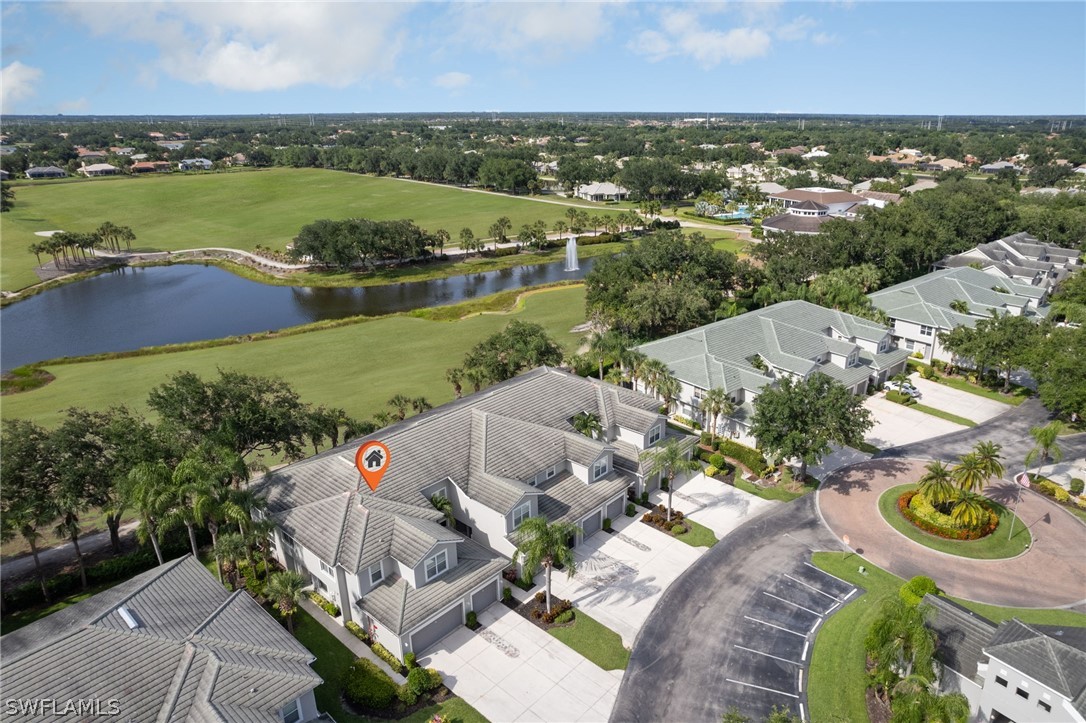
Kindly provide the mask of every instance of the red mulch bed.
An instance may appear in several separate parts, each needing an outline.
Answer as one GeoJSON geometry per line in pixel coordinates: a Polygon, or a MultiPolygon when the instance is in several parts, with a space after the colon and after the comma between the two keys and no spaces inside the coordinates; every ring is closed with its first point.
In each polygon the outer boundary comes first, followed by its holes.
{"type": "Polygon", "coordinates": [[[667,520],[667,508],[663,505],[658,505],[642,516],[641,521],[645,524],[669,535],[676,536],[671,531],[674,526],[678,525],[682,526],[685,532],[689,532],[690,526],[683,518],[683,512],[673,509],[671,515],[671,519],[667,520]]]}

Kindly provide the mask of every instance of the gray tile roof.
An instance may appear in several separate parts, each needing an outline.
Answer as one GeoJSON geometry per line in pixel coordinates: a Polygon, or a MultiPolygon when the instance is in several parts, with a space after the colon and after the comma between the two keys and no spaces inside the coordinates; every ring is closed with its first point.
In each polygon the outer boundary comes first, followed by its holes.
{"type": "Polygon", "coordinates": [[[1079,261],[1080,252],[1075,249],[1065,248],[1044,243],[1027,233],[1021,232],[992,242],[981,244],[968,251],[944,258],[936,264],[936,268],[951,268],[980,264],[984,267],[992,267],[1009,277],[1028,278],[1030,284],[1046,287],[1059,280],[1081,265],[1079,261]]]}
{"type": "MultiPolygon", "coordinates": [[[[758,356],[775,366],[798,375],[821,371],[850,385],[860,382],[870,374],[875,360],[870,352],[863,353],[855,342],[837,338],[835,334],[850,340],[862,340],[877,343],[889,334],[886,327],[862,318],[802,301],[787,301],[639,346],[639,351],[667,363],[673,374],[682,381],[703,389],[719,387],[730,393],[741,388],[756,392],[774,380],[753,367],[751,361],[758,356]],[[846,369],[821,361],[827,351],[845,356],[856,350],[860,365],[846,369]]],[[[891,351],[879,356],[882,364],[905,358],[908,353],[891,351]]]]}
{"type": "Polygon", "coordinates": [[[805,216],[786,212],[762,220],[762,228],[778,231],[788,231],[801,234],[815,234],[820,232],[820,226],[831,220],[840,217],[829,215],[805,216]]]}
{"type": "Polygon", "coordinates": [[[1073,700],[1082,700],[1086,685],[1086,652],[1072,647],[1017,619],[1013,619],[1000,625],[984,649],[988,655],[1009,665],[1040,682],[1060,694],[1073,700]]]}
{"type": "Polygon", "coordinates": [[[976,679],[978,664],[988,660],[983,650],[995,631],[996,624],[945,597],[926,595],[922,603],[929,606],[935,610],[927,625],[936,632],[938,640],[938,656],[945,666],[972,680],[976,679]]]}
{"type": "Polygon", "coordinates": [[[588,465],[609,448],[630,459],[629,451],[576,433],[569,420],[580,411],[597,414],[613,433],[615,424],[644,434],[663,419],[658,413],[659,401],[644,394],[543,367],[386,428],[376,433],[267,474],[255,489],[268,498],[269,513],[299,544],[354,573],[388,556],[403,554],[415,559],[422,547],[433,541],[414,520],[442,521],[422,492],[442,480],[450,480],[466,494],[501,513],[507,513],[526,495],[547,494],[524,483],[540,471],[569,459],[588,465]],[[360,443],[376,438],[388,445],[393,459],[376,493],[361,487],[353,456],[360,443]]]}
{"type": "Polygon", "coordinates": [[[869,295],[872,304],[894,319],[900,319],[945,330],[960,325],[973,326],[979,318],[991,317],[993,311],[1003,312],[1015,309],[1028,316],[1043,315],[1043,312],[1027,308],[1029,301],[1043,298],[1046,290],[1010,279],[999,278],[980,270],[966,266],[938,270],[915,279],[880,290],[869,295]],[[962,314],[951,309],[950,304],[957,300],[967,302],[970,314],[962,314]],[[1007,293],[996,291],[993,287],[1006,289],[1007,293]]]}
{"type": "Polygon", "coordinates": [[[559,475],[540,487],[546,494],[539,501],[539,512],[551,522],[560,521],[578,523],[590,512],[626,490],[634,482],[625,475],[613,471],[601,479],[587,485],[575,476],[568,473],[559,475]]]}
{"type": "MultiPolygon", "coordinates": [[[[154,569],[80,603],[0,638],[4,654],[2,669],[5,697],[117,700],[125,720],[278,721],[277,710],[322,682],[309,666],[314,657],[243,591],[228,593],[199,562],[188,556],[154,569]],[[131,630],[117,611],[123,605],[139,624],[131,630]]],[[[50,715],[27,720],[53,720],[50,715]]]]}

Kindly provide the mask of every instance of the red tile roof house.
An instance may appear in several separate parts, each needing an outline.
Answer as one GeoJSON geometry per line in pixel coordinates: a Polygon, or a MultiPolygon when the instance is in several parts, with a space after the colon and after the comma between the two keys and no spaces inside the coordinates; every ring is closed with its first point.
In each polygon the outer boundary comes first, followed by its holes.
{"type": "Polygon", "coordinates": [[[152,172],[167,173],[171,171],[171,164],[166,161],[143,161],[132,164],[129,169],[131,173],[135,174],[152,172]]]}

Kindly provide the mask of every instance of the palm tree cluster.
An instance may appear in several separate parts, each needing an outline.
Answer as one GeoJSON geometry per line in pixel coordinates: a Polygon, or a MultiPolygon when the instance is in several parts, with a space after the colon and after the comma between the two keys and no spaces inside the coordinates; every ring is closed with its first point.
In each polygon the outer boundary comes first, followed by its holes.
{"type": "Polygon", "coordinates": [[[955,524],[968,528],[975,527],[985,520],[988,512],[988,505],[980,493],[991,477],[1001,478],[1004,472],[1000,454],[1001,446],[991,442],[980,442],[974,446],[973,451],[962,456],[953,468],[949,468],[941,462],[935,461],[926,464],[925,473],[918,482],[919,493],[928,499],[935,508],[950,515],[955,524]]]}
{"type": "Polygon", "coordinates": [[[73,262],[81,259],[85,262],[96,248],[105,248],[116,253],[121,253],[121,243],[125,242],[127,250],[131,250],[131,242],[136,238],[131,228],[114,224],[107,220],[95,232],[59,232],[30,245],[28,250],[36,256],[40,267],[43,253],[52,256],[54,263],[57,267],[70,266],[73,262]]]}
{"type": "Polygon", "coordinates": [[[433,408],[425,397],[408,397],[402,394],[396,394],[386,403],[390,409],[377,412],[374,416],[374,422],[379,427],[384,427],[407,418],[410,412],[417,414],[427,411],[433,408]]]}

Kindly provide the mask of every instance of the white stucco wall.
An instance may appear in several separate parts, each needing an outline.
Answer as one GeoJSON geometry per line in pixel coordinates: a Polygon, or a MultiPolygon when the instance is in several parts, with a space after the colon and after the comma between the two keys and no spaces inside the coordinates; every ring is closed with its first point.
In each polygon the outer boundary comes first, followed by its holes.
{"type": "Polygon", "coordinates": [[[995,658],[990,658],[987,669],[984,673],[983,698],[982,707],[990,711],[998,711],[1015,721],[1031,721],[1035,723],[1075,721],[1081,723],[1085,719],[1069,706],[1069,701],[1034,679],[995,658]],[[1038,701],[1043,701],[1051,706],[1051,712],[1046,712],[1039,706],[1038,701]],[[995,679],[998,675],[1007,681],[1007,687],[1000,685],[995,679]],[[1029,694],[1027,699],[1017,695],[1018,688],[1029,694]]]}
{"type": "Polygon", "coordinates": [[[472,539],[491,548],[500,554],[511,557],[516,548],[505,538],[507,532],[506,517],[477,500],[472,499],[457,486],[452,484],[455,496],[453,500],[455,517],[472,527],[472,539]]]}

